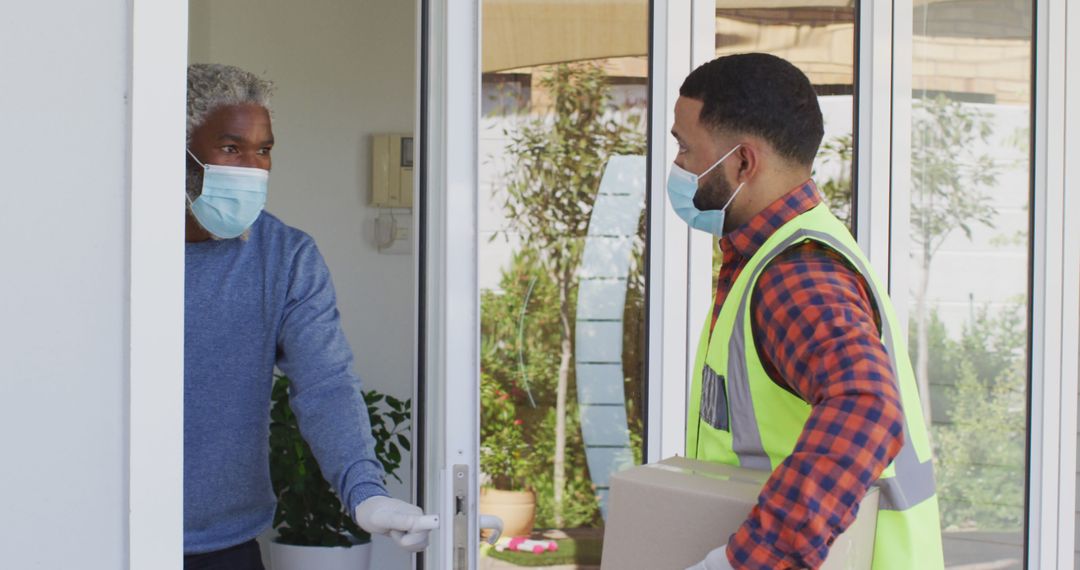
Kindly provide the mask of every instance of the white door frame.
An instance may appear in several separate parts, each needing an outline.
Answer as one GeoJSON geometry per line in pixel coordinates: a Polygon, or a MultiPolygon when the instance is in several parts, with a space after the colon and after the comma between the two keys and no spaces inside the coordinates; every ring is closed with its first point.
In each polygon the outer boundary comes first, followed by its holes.
{"type": "Polygon", "coordinates": [[[648,238],[649,264],[648,289],[648,389],[646,462],[654,462],[667,457],[685,454],[685,427],[692,352],[698,330],[691,325],[696,307],[691,308],[689,283],[691,231],[669,206],[665,188],[668,171],[677,154],[677,146],[670,132],[674,119],[674,106],[681,83],[693,68],[692,43],[693,17],[708,3],[703,0],[691,2],[654,2],[652,24],[651,98],[649,232],[648,238]]]}
{"type": "Polygon", "coordinates": [[[184,220],[182,212],[186,120],[187,0],[133,0],[131,4],[130,147],[129,309],[127,314],[129,395],[128,536],[128,569],[181,569],[183,554],[183,376],[184,220]]]}
{"type": "Polygon", "coordinates": [[[468,561],[464,568],[475,570],[479,544],[477,522],[479,423],[479,374],[478,203],[478,150],[480,67],[480,0],[428,0],[427,93],[420,96],[427,98],[427,141],[422,141],[427,173],[426,203],[427,219],[427,240],[425,247],[426,316],[425,377],[426,381],[425,422],[425,510],[439,514],[442,523],[425,555],[425,569],[456,569],[454,557],[464,555],[468,561]],[[453,546],[455,505],[453,472],[455,465],[467,465],[466,537],[465,551],[455,553],[453,546]]]}
{"type": "MultiPolygon", "coordinates": [[[[856,239],[893,296],[906,289],[903,272],[890,272],[890,253],[895,245],[890,234],[890,213],[908,210],[908,205],[894,199],[892,190],[894,172],[903,170],[908,158],[892,153],[893,145],[908,148],[903,141],[911,139],[904,108],[897,109],[898,95],[907,90],[910,108],[910,79],[904,82],[904,69],[910,69],[910,61],[905,65],[894,57],[894,51],[904,52],[902,46],[894,50],[894,29],[902,24],[900,15],[894,23],[894,12],[912,0],[896,0],[892,6],[877,2],[859,2],[856,46],[858,52],[857,95],[856,100],[857,126],[856,141],[858,152],[856,191],[856,239]]],[[[901,320],[906,323],[906,311],[898,306],[901,320]]]]}
{"type": "Polygon", "coordinates": [[[1080,205],[1080,177],[1080,146],[1076,135],[1080,122],[1076,115],[1080,107],[1074,104],[1080,93],[1080,43],[1066,34],[1070,23],[1074,32],[1080,29],[1080,10],[1068,10],[1067,0],[1036,0],[1034,93],[1034,171],[1033,232],[1033,288],[1030,301],[1033,317],[1031,355],[1029,512],[1028,525],[1028,568],[1073,568],[1075,547],[1078,356],[1080,349],[1080,205]],[[1074,102],[1071,114],[1067,110],[1070,95],[1074,102]]]}
{"type": "Polygon", "coordinates": [[[183,424],[184,219],[178,208],[183,190],[183,154],[186,135],[186,70],[188,62],[188,0],[132,0],[130,98],[130,194],[128,350],[129,372],[128,569],[181,569],[183,562],[183,424]]]}

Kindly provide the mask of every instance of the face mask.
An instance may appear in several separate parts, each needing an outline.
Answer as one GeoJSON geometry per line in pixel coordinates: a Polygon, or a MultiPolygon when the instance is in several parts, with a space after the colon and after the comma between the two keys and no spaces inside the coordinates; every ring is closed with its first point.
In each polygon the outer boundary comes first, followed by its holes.
{"type": "Polygon", "coordinates": [[[268,183],[269,172],[263,169],[243,167],[222,166],[202,163],[188,149],[188,153],[204,169],[201,195],[194,201],[188,200],[192,212],[200,224],[211,233],[220,238],[230,239],[239,236],[254,223],[265,205],[268,183]]]}
{"type": "Polygon", "coordinates": [[[694,204],[694,198],[698,190],[700,179],[713,170],[742,145],[737,145],[711,166],[699,175],[692,174],[676,164],[672,164],[667,184],[668,195],[672,206],[678,216],[693,228],[720,237],[724,235],[723,229],[727,208],[745,184],[741,182],[727,202],[720,210],[699,210],[694,204]]]}

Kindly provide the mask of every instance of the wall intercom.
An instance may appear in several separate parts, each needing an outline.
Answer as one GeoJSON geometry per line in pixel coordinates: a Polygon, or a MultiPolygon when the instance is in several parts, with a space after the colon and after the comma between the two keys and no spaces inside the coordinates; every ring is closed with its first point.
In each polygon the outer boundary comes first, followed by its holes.
{"type": "Polygon", "coordinates": [[[372,183],[371,206],[384,208],[411,208],[413,204],[413,136],[406,134],[374,134],[372,138],[372,183]]]}

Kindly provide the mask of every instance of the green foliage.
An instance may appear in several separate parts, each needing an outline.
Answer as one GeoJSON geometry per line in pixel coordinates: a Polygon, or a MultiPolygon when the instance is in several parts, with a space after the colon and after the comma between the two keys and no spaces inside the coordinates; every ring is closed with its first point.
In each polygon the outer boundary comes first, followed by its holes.
{"type": "MultiPolygon", "coordinates": [[[[270,433],[270,468],[274,491],[278,502],[273,523],[279,533],[278,542],[303,546],[347,546],[370,541],[370,535],[358,527],[322,474],[314,455],[300,433],[296,417],[289,404],[289,379],[283,375],[277,375],[273,386],[270,433]]],[[[411,400],[402,400],[373,391],[363,392],[375,441],[375,452],[387,475],[401,481],[395,472],[401,467],[402,451],[411,449],[407,433],[411,411],[411,400]]]]}
{"type": "MultiPolygon", "coordinates": [[[[572,528],[584,526],[599,526],[602,522],[599,509],[599,501],[588,471],[583,439],[581,435],[579,414],[575,413],[567,414],[567,466],[565,495],[561,511],[562,521],[561,526],[557,522],[553,497],[553,463],[555,440],[555,409],[549,406],[542,421],[531,430],[533,451],[538,467],[528,477],[529,487],[535,490],[537,497],[536,526],[541,528],[560,527],[572,528]]],[[[572,401],[570,409],[577,410],[576,401],[572,401]]]]}
{"type": "MultiPolygon", "coordinates": [[[[481,443],[481,468],[491,481],[495,482],[500,473],[497,467],[484,463],[485,447],[493,447],[488,438],[500,439],[498,417],[512,405],[515,419],[520,420],[527,451],[515,464],[523,470],[514,474],[524,480],[518,488],[532,488],[537,494],[537,527],[554,527],[553,482],[554,429],[557,367],[559,359],[560,326],[556,285],[538,263],[536,251],[525,249],[518,252],[502,275],[500,293],[484,291],[481,304],[481,383],[482,397],[494,402],[482,402],[481,443]],[[485,408],[491,403],[494,413],[485,408]]],[[[587,468],[576,405],[576,390],[570,389],[567,423],[567,485],[562,524],[568,527],[599,523],[598,504],[587,468]]],[[[639,312],[633,317],[638,322],[642,318],[639,312]]]]}
{"type": "Polygon", "coordinates": [[[943,527],[964,530],[997,530],[1022,528],[1024,514],[1025,446],[1026,335],[1023,305],[1017,303],[994,315],[986,306],[975,313],[958,340],[949,339],[936,313],[931,313],[929,332],[929,374],[937,395],[942,397],[946,420],[934,426],[935,464],[943,527]]]}
{"type": "MultiPolygon", "coordinates": [[[[555,453],[555,410],[548,407],[548,412],[541,423],[535,428],[534,451],[541,469],[534,470],[529,478],[529,486],[537,492],[537,507],[536,526],[540,528],[562,527],[571,528],[600,525],[599,501],[585,459],[584,443],[581,437],[581,423],[577,413],[569,413],[566,418],[567,448],[565,497],[562,507],[563,524],[558,526],[555,516],[554,483],[552,476],[552,459],[555,453]]],[[[570,408],[577,409],[577,403],[570,408]]]]}
{"type": "MultiPolygon", "coordinates": [[[[624,386],[624,398],[628,423],[630,445],[635,465],[644,463],[644,399],[645,395],[644,386],[647,340],[646,336],[645,307],[646,285],[644,271],[645,267],[644,258],[645,250],[643,240],[640,246],[635,246],[628,277],[626,297],[623,315],[623,350],[622,355],[624,386]]],[[[639,238],[645,235],[644,214],[641,219],[638,234],[639,238]]]]}
{"type": "Polygon", "coordinates": [[[524,437],[523,420],[517,417],[516,406],[509,393],[501,389],[489,373],[481,373],[481,428],[480,465],[482,472],[488,476],[490,485],[497,489],[512,491],[524,489],[526,478],[532,464],[532,455],[524,437]]]}
{"type": "MultiPolygon", "coordinates": [[[[501,389],[511,394],[514,399],[531,409],[536,407],[538,395],[555,393],[561,336],[558,294],[554,282],[538,261],[538,253],[526,247],[515,253],[510,265],[502,273],[499,291],[483,291],[481,295],[481,371],[501,389]]],[[[523,418],[532,413],[528,410],[519,410],[523,418]]]]}

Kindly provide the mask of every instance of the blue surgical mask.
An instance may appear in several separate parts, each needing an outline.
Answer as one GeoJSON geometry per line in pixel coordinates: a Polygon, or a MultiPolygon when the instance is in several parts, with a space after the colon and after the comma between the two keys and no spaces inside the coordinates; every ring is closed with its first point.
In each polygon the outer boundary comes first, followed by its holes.
{"type": "Polygon", "coordinates": [[[677,215],[693,228],[706,232],[718,237],[722,237],[727,208],[746,183],[740,183],[727,202],[721,210],[709,210],[703,211],[694,206],[694,199],[699,187],[699,181],[718,166],[742,145],[737,145],[702,173],[698,175],[689,172],[673,163],[669,175],[667,183],[667,189],[670,202],[677,215]]]}
{"type": "Polygon", "coordinates": [[[265,205],[268,185],[269,172],[263,169],[205,164],[199,161],[189,149],[188,153],[204,169],[201,194],[194,202],[188,198],[190,208],[195,217],[204,228],[217,237],[228,239],[238,237],[255,222],[265,205]]]}

